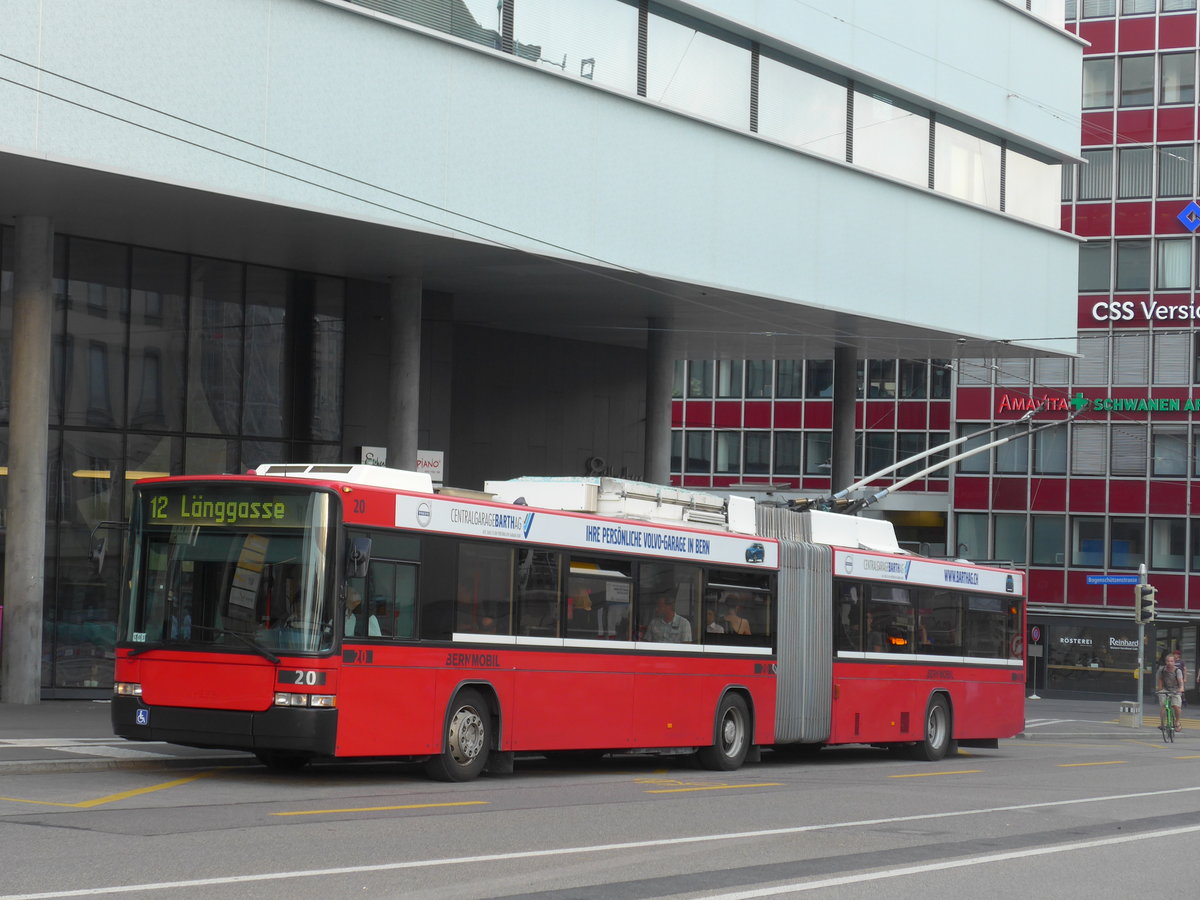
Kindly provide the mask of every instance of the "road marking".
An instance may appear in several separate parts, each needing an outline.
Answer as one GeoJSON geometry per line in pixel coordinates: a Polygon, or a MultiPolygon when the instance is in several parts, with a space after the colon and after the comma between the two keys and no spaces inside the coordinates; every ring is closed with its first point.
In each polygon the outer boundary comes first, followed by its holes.
{"type": "Polygon", "coordinates": [[[89,800],[72,803],[36,800],[7,797],[0,797],[0,801],[83,809],[91,808],[145,794],[180,786],[216,774],[219,770],[214,769],[183,778],[156,785],[134,789],[89,800]]]}
{"type": "MultiPolygon", "coordinates": [[[[710,834],[619,843],[422,860],[309,870],[300,870],[163,882],[134,884],[32,893],[0,895],[0,900],[57,900],[61,898],[121,894],[172,889],[261,882],[299,878],[318,877],[439,867],[663,847],[736,840],[755,839],[892,824],[1087,804],[1155,798],[1200,792],[1200,786],[1013,805],[789,827],[743,832],[710,834]]],[[[1200,826],[1175,830],[1171,833],[1200,830],[1200,826]]],[[[1123,840],[1137,840],[1143,836],[1130,835],[1123,840]]],[[[1164,832],[1154,832],[1144,836],[1161,836],[1164,832]]],[[[1041,848],[1047,853],[1057,848],[1041,848]]]]}
{"type": "Polygon", "coordinates": [[[1179,756],[1173,758],[1175,759],[1183,760],[1194,759],[1200,759],[1200,755],[1189,755],[1185,756],[1179,756]]]}
{"type": "Polygon", "coordinates": [[[1100,761],[1096,762],[1092,762],[1068,764],[1058,764],[1058,767],[1078,767],[1101,766],[1121,764],[1127,764],[1127,761],[1100,761]]]}
{"type": "Polygon", "coordinates": [[[784,783],[749,783],[745,784],[714,785],[687,787],[654,789],[646,790],[645,793],[652,794],[717,790],[764,787],[769,786],[784,786],[784,783]]]}
{"type": "Polygon", "coordinates": [[[1173,836],[1200,831],[1199,825],[1073,843],[1061,845],[985,855],[962,859],[826,879],[820,881],[802,882],[732,893],[706,896],[703,900],[749,900],[753,898],[777,896],[786,892],[800,892],[958,868],[990,863],[1082,850],[1173,836]]]}
{"type": "Polygon", "coordinates": [[[454,802],[419,804],[357,808],[332,809],[280,812],[269,814],[273,816],[295,816],[386,811],[435,808],[471,806],[489,805],[490,801],[459,801],[454,802]]]}
{"type": "Polygon", "coordinates": [[[976,774],[980,773],[984,770],[959,770],[957,771],[933,772],[889,775],[888,778],[905,778],[932,777],[946,775],[953,775],[976,774]]]}

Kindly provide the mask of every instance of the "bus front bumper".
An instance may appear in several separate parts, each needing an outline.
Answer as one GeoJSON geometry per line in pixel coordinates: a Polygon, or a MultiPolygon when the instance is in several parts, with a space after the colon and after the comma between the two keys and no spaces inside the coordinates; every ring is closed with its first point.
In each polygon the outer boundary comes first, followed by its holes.
{"type": "Polygon", "coordinates": [[[288,707],[272,707],[264,711],[246,711],[146,705],[139,698],[115,696],[112,701],[111,714],[114,734],[128,739],[142,741],[158,741],[189,746],[250,751],[271,750],[301,751],[324,756],[333,756],[336,747],[337,710],[288,707]]]}

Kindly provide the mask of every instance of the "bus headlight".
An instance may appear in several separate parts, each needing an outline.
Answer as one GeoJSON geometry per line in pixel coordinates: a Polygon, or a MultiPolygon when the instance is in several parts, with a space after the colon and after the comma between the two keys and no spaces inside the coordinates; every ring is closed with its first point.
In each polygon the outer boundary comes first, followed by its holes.
{"type": "Polygon", "coordinates": [[[278,692],[274,697],[274,705],[288,707],[305,707],[332,708],[336,706],[336,695],[311,695],[307,694],[278,692]]]}
{"type": "Polygon", "coordinates": [[[115,695],[120,696],[141,696],[143,692],[141,683],[115,682],[113,689],[115,695]]]}

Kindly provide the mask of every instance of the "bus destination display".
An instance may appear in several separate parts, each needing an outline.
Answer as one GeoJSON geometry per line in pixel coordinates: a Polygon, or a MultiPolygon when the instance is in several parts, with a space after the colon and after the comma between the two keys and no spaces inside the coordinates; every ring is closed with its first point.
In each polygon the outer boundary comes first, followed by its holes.
{"type": "Polygon", "coordinates": [[[198,488],[193,490],[157,490],[144,492],[144,499],[147,523],[158,525],[195,525],[303,527],[306,523],[312,494],[279,494],[248,490],[208,490],[198,488]]]}

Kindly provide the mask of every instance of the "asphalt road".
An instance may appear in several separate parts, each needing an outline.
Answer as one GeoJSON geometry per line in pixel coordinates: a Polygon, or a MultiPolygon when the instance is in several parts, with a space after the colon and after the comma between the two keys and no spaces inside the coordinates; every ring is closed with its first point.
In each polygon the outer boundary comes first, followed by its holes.
{"type": "Polygon", "coordinates": [[[284,775],[256,767],[0,774],[0,900],[22,897],[279,898],[401,897],[414,898],[889,897],[1007,897],[1048,893],[1057,897],[1124,898],[1162,886],[1189,894],[1198,868],[1190,849],[1200,845],[1200,741],[1190,735],[1170,746],[1141,734],[1126,738],[1014,741],[932,764],[906,761],[869,749],[826,750],[811,759],[770,756],[733,774],[692,769],[685,759],[618,759],[570,766],[539,759],[519,760],[516,773],[455,786],[428,782],[417,768],[381,764],[323,765],[284,775]]]}

